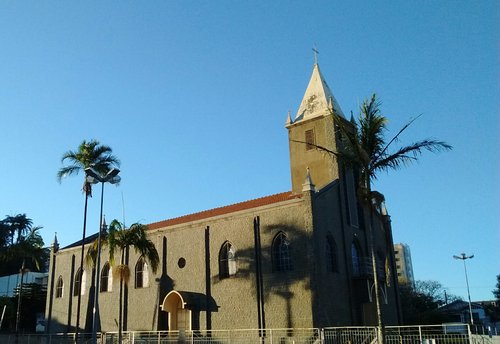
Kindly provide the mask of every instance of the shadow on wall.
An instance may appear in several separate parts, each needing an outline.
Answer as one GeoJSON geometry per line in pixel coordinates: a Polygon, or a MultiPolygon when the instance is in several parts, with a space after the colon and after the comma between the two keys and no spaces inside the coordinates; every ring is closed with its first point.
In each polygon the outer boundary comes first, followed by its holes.
{"type": "MultiPolygon", "coordinates": [[[[236,252],[237,272],[231,278],[244,279],[253,284],[254,295],[257,299],[261,296],[264,302],[274,295],[282,298],[285,302],[286,327],[293,328],[293,314],[291,308],[291,302],[295,295],[293,286],[298,283],[304,283],[304,290],[310,290],[313,265],[312,253],[313,249],[312,234],[297,226],[284,223],[278,223],[270,225],[258,226],[255,232],[257,244],[236,252]]],[[[214,278],[215,283],[220,283],[224,278],[218,273],[214,278]]]]}

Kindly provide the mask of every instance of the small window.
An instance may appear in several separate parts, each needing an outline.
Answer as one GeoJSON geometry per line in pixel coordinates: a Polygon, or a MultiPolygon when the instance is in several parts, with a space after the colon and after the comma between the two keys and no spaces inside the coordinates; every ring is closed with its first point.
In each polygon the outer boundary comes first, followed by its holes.
{"type": "Polygon", "coordinates": [[[141,257],[138,261],[135,268],[135,288],[144,288],[149,286],[148,279],[148,266],[143,257],[141,257]]]}
{"type": "Polygon", "coordinates": [[[85,290],[85,271],[79,268],[74,278],[74,285],[73,296],[77,296],[79,293],[84,296],[85,290]]]}
{"type": "Polygon", "coordinates": [[[108,262],[106,262],[102,269],[101,274],[100,287],[100,291],[103,292],[108,292],[112,291],[112,270],[108,262]]]}
{"type": "Polygon", "coordinates": [[[59,276],[56,286],[56,290],[55,297],[58,298],[62,298],[63,296],[64,283],[63,282],[62,276],[59,276]]]}
{"type": "Polygon", "coordinates": [[[290,243],[285,233],[281,232],[276,235],[273,241],[272,248],[272,259],[273,271],[279,272],[280,271],[292,271],[291,252],[290,243]]]}
{"type": "Polygon", "coordinates": [[[327,271],[332,272],[338,272],[337,248],[334,240],[332,236],[328,235],[327,237],[326,244],[326,265],[327,271]]]}
{"type": "Polygon", "coordinates": [[[235,251],[234,247],[230,242],[226,241],[223,245],[219,253],[219,278],[222,279],[227,278],[236,274],[236,262],[235,251]]]}
{"type": "Polygon", "coordinates": [[[315,141],[314,130],[312,129],[309,130],[307,130],[306,129],[305,134],[306,150],[310,150],[315,148],[315,141]]]}

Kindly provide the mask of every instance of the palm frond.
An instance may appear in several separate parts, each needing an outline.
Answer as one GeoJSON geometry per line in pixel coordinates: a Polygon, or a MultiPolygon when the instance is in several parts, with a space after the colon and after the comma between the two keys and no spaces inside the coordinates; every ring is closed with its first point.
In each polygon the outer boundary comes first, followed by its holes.
{"type": "Polygon", "coordinates": [[[59,182],[61,182],[63,178],[64,178],[71,175],[77,175],[81,169],[81,167],[76,165],[70,165],[72,166],[67,166],[60,169],[57,174],[57,178],[59,182]]]}
{"type": "Polygon", "coordinates": [[[383,156],[388,149],[390,145],[394,142],[396,142],[401,134],[414,122],[420,117],[423,115],[421,114],[414,118],[410,119],[410,121],[403,126],[398,132],[385,146],[378,155],[374,157],[375,162],[381,156],[383,156]]]}
{"type": "Polygon", "coordinates": [[[119,279],[117,280],[122,281],[126,284],[127,286],[130,279],[130,275],[131,275],[130,269],[127,265],[123,264],[119,264],[112,270],[113,272],[113,277],[119,279]]]}
{"type": "Polygon", "coordinates": [[[358,132],[359,139],[358,141],[370,160],[381,151],[384,144],[384,134],[386,130],[387,120],[380,112],[380,107],[381,103],[376,99],[376,94],[373,94],[370,100],[365,100],[362,105],[359,119],[358,132]]]}
{"type": "Polygon", "coordinates": [[[426,139],[401,148],[394,153],[384,157],[377,161],[375,161],[371,169],[374,172],[378,170],[397,169],[403,166],[405,166],[417,160],[417,159],[424,151],[435,152],[443,151],[452,149],[452,146],[442,141],[426,139]]]}
{"type": "Polygon", "coordinates": [[[109,229],[108,238],[107,236],[110,258],[110,262],[113,266],[115,259],[115,254],[118,249],[122,253],[129,247],[133,247],[138,254],[146,259],[151,267],[153,272],[156,273],[160,261],[158,253],[154,244],[151,240],[148,239],[146,234],[147,226],[137,223],[132,224],[127,230],[124,225],[117,220],[113,220],[110,224],[109,229]]]}
{"type": "MultiPolygon", "coordinates": [[[[59,182],[66,176],[75,175],[89,167],[94,167],[100,174],[106,174],[109,170],[115,166],[119,166],[120,162],[112,153],[112,149],[108,146],[102,145],[96,140],[91,140],[89,141],[83,140],[78,147],[78,151],[72,151],[70,150],[64,153],[61,160],[62,164],[68,161],[71,164],[60,169],[57,175],[59,182]]],[[[83,190],[87,195],[91,194],[91,185],[84,185],[83,190]]]]}
{"type": "Polygon", "coordinates": [[[73,162],[78,160],[77,156],[79,155],[77,153],[71,150],[70,150],[64,153],[63,154],[61,158],[61,163],[63,163],[66,161],[64,160],[69,160],[73,162]]]}
{"type": "Polygon", "coordinates": [[[332,155],[335,156],[337,155],[337,152],[331,150],[323,146],[312,143],[308,143],[304,141],[291,139],[290,142],[300,143],[303,144],[307,144],[319,150],[332,155]]]}
{"type": "MultiPolygon", "coordinates": [[[[85,257],[86,265],[90,268],[94,267],[96,265],[98,250],[98,239],[95,239],[91,244],[87,250],[87,253],[85,257]]],[[[101,253],[103,249],[103,248],[107,246],[108,246],[108,237],[107,235],[103,235],[102,237],[101,235],[101,253]]]]}
{"type": "Polygon", "coordinates": [[[87,250],[87,252],[85,256],[85,260],[86,264],[89,269],[93,268],[97,259],[97,253],[98,241],[96,240],[94,240],[87,250]]]}

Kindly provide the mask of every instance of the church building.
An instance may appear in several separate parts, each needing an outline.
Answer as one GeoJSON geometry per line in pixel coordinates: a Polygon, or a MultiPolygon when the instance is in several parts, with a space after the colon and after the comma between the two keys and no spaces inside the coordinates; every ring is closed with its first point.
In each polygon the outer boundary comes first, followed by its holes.
{"type": "MultiPolygon", "coordinates": [[[[313,67],[312,75],[297,113],[293,119],[289,114],[285,124],[289,139],[291,190],[276,194],[149,224],[147,234],[159,253],[160,263],[158,271],[154,274],[146,261],[131,249],[128,256],[131,278],[125,291],[123,321],[125,330],[131,331],[281,328],[309,328],[340,326],[376,325],[376,308],[373,275],[369,248],[368,211],[357,199],[355,173],[338,162],[335,158],[316,148],[320,146],[334,151],[339,143],[333,114],[345,116],[323,77],[317,63],[313,67]]],[[[53,247],[50,266],[46,316],[48,333],[75,331],[78,296],[81,292],[80,332],[89,332],[92,325],[92,304],[95,282],[91,271],[79,271],[81,241],[63,248],[53,247]]],[[[373,229],[382,313],[385,325],[396,325],[401,322],[400,307],[390,219],[381,194],[376,193],[376,211],[373,229]]],[[[107,251],[103,247],[99,280],[99,326],[102,331],[118,331],[119,282],[114,278],[107,251]]],[[[85,240],[90,245],[95,235],[85,240]]]]}

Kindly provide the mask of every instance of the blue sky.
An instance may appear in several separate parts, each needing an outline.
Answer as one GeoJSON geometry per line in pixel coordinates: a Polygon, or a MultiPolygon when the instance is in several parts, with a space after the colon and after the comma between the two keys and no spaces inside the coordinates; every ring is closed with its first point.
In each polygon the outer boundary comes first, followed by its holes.
{"type": "MultiPolygon", "coordinates": [[[[498,208],[499,173],[498,66],[499,4],[494,1],[342,2],[332,1],[110,1],[102,2],[4,1],[0,3],[0,113],[1,123],[0,216],[26,213],[42,230],[47,245],[56,231],[62,246],[80,239],[83,213],[82,175],[57,183],[56,175],[63,152],[76,148],[83,139],[96,139],[111,147],[122,162],[122,184],[105,188],[105,215],[109,219],[148,223],[289,190],[290,184],[287,133],[284,125],[289,109],[295,115],[313,68],[312,46],[318,47],[320,67],[343,111],[358,113],[359,103],[375,91],[383,101],[382,111],[390,120],[390,133],[394,133],[412,117],[422,114],[399,143],[406,144],[428,137],[442,139],[455,147],[452,152],[424,155],[419,163],[398,171],[380,175],[374,187],[385,194],[392,220],[395,241],[410,244],[416,279],[440,281],[451,293],[466,297],[463,266],[451,256],[458,253],[476,254],[468,264],[472,300],[491,299],[496,275],[500,273],[498,208]]],[[[97,189],[89,207],[89,232],[97,231],[100,193],[97,189]]]]}

